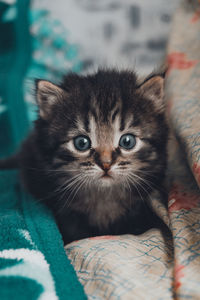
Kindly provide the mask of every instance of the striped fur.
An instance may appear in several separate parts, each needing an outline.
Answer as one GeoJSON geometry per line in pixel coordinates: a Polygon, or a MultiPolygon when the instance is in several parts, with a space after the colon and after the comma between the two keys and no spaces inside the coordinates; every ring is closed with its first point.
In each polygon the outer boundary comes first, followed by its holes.
{"type": "Polygon", "coordinates": [[[39,108],[39,116],[33,131],[23,145],[20,152],[20,165],[23,182],[27,189],[39,200],[44,199],[54,212],[66,244],[73,240],[100,234],[139,233],[159,224],[159,220],[151,208],[150,197],[155,191],[159,193],[164,179],[167,157],[166,148],[168,131],[164,113],[163,92],[163,78],[158,75],[152,76],[142,84],[138,85],[136,75],[129,71],[102,70],[93,75],[83,76],[72,74],[66,76],[60,86],[44,81],[38,81],[37,86],[37,97],[39,108]],[[74,148],[73,138],[79,135],[89,136],[92,148],[82,153],[74,148]],[[119,146],[119,140],[122,135],[131,132],[136,138],[136,145],[133,149],[128,151],[119,146]]]}

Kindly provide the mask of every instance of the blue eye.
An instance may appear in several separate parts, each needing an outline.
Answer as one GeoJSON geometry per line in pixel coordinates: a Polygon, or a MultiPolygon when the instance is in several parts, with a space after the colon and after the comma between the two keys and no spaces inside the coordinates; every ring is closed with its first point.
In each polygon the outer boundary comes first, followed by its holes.
{"type": "Polygon", "coordinates": [[[133,148],[134,148],[134,147],[136,144],[136,139],[134,135],[130,134],[126,134],[122,135],[119,142],[119,146],[122,146],[120,147],[127,149],[125,150],[129,150],[133,148]]]}
{"type": "Polygon", "coordinates": [[[89,149],[90,149],[91,145],[91,142],[89,138],[85,136],[76,136],[78,137],[74,138],[74,144],[75,148],[79,151],[85,151],[89,149]]]}

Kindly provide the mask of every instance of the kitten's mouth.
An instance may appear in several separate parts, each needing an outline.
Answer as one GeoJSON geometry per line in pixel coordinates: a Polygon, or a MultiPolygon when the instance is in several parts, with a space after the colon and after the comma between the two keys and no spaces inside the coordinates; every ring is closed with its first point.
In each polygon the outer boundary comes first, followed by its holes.
{"type": "Polygon", "coordinates": [[[108,178],[112,178],[113,177],[108,174],[105,174],[100,177],[106,179],[108,178]]]}
{"type": "Polygon", "coordinates": [[[104,187],[109,187],[111,186],[113,181],[113,177],[107,174],[103,174],[100,178],[99,183],[104,187]]]}
{"type": "Polygon", "coordinates": [[[112,177],[110,173],[110,170],[104,170],[104,172],[101,177],[102,178],[109,179],[107,178],[111,179],[112,177]]]}
{"type": "Polygon", "coordinates": [[[112,180],[113,182],[113,178],[110,174],[104,173],[100,178],[100,179],[104,185],[105,183],[106,185],[111,183],[112,180]]]}

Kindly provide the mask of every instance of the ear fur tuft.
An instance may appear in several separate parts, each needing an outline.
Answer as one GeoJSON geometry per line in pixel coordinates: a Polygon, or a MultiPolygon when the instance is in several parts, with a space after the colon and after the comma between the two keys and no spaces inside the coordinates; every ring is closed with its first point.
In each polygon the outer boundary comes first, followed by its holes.
{"type": "Polygon", "coordinates": [[[63,89],[56,85],[48,81],[44,80],[37,80],[36,83],[36,91],[37,101],[39,108],[39,113],[42,119],[48,119],[49,115],[50,115],[52,106],[60,100],[63,96],[65,92],[63,89]]]}
{"type": "Polygon", "coordinates": [[[165,107],[164,102],[164,76],[160,75],[152,75],[152,76],[147,78],[138,88],[140,93],[146,98],[151,99],[154,103],[155,107],[159,110],[157,111],[163,112],[165,107]]]}

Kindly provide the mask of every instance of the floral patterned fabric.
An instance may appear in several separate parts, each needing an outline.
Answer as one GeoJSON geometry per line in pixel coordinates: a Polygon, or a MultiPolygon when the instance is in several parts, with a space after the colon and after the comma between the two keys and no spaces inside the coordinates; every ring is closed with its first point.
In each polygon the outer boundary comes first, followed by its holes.
{"type": "Polygon", "coordinates": [[[139,236],[128,235],[118,236],[105,236],[87,239],[71,243],[66,247],[66,251],[73,265],[89,299],[200,299],[200,193],[199,189],[200,183],[200,1],[184,1],[175,14],[172,31],[169,39],[167,60],[169,67],[166,83],[166,91],[167,111],[172,134],[169,143],[169,164],[168,175],[170,186],[168,212],[154,198],[154,208],[169,226],[172,232],[173,239],[162,236],[158,230],[154,229],[139,236]]]}

